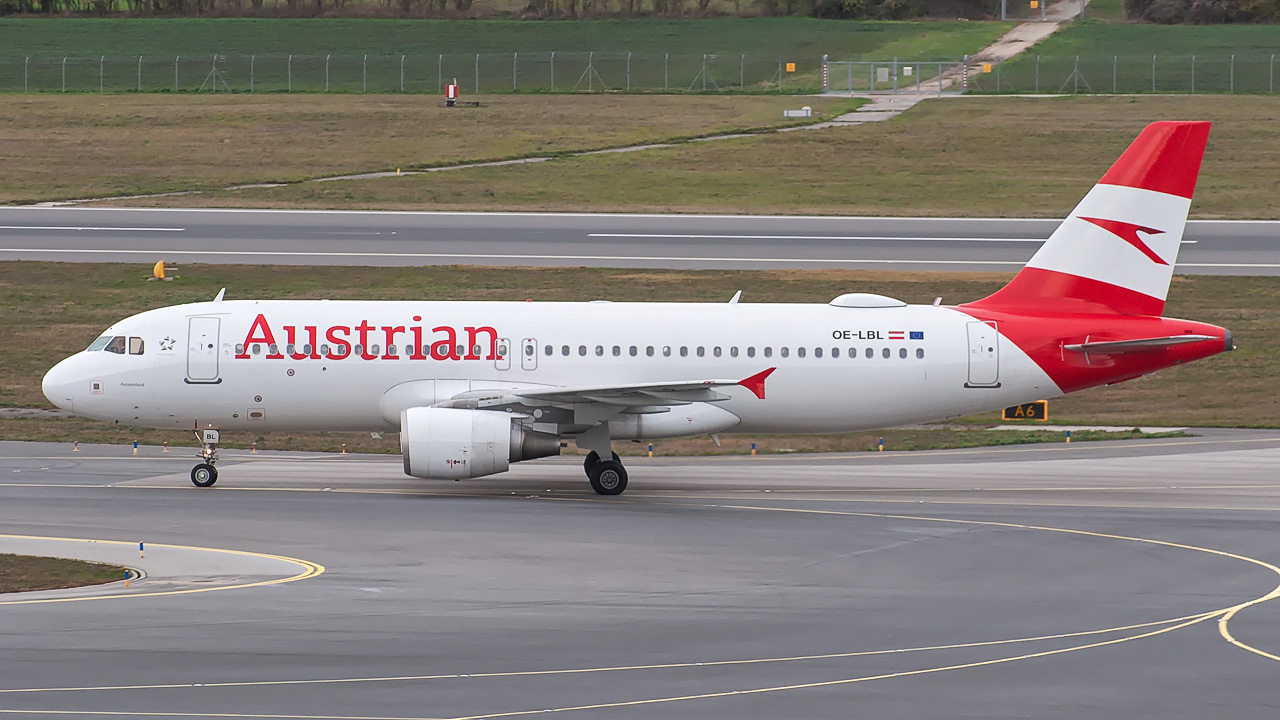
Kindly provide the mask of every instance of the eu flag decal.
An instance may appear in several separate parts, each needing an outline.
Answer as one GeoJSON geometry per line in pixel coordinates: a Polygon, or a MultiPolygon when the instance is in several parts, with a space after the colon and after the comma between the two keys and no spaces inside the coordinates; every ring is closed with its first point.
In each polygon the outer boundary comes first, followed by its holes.
{"type": "Polygon", "coordinates": [[[924,340],[924,331],[910,331],[910,340],[924,340]]]}

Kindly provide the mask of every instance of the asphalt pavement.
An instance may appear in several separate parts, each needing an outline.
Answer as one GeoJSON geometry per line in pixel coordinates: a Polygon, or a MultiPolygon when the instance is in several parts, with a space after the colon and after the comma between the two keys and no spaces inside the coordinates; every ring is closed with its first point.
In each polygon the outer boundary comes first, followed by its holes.
{"type": "MultiPolygon", "coordinates": [[[[678,268],[695,269],[859,268],[899,270],[1013,271],[1022,266],[1058,224],[1059,220],[508,213],[469,213],[0,207],[0,258],[89,262],[153,262],[162,258],[172,262],[405,266],[451,264],[678,268]]],[[[1177,269],[1190,274],[1280,275],[1280,223],[1261,221],[1192,221],[1188,225],[1177,269]]]]}
{"type": "Polygon", "coordinates": [[[1274,718],[1280,657],[1279,553],[1274,530],[1280,506],[1280,435],[1264,431],[1215,432],[1201,437],[904,453],[628,460],[632,485],[623,497],[592,495],[574,457],[522,464],[506,475],[456,484],[403,477],[397,456],[227,453],[217,487],[200,491],[187,481],[190,450],[87,446],[0,442],[0,550],[85,555],[138,568],[146,575],[131,585],[0,597],[0,713],[24,717],[487,718],[553,715],[584,718],[1082,718],[1274,718]]]}

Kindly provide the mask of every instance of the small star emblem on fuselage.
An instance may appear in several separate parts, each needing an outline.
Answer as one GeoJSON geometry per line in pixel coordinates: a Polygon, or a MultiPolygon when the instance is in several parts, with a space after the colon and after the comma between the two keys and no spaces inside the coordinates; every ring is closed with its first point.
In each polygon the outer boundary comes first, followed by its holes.
{"type": "Polygon", "coordinates": [[[160,351],[173,351],[176,340],[170,337],[166,336],[163,340],[160,341],[160,351]]]}

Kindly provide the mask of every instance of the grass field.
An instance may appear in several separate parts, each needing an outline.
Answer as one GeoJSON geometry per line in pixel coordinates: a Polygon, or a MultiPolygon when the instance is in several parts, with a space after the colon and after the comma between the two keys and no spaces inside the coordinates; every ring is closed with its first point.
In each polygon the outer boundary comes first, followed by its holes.
{"type": "Polygon", "coordinates": [[[124,580],[124,568],[115,566],[69,559],[29,556],[9,554],[0,554],[0,593],[22,592],[70,588],[124,580]]]}
{"type": "MultiPolygon", "coordinates": [[[[795,101],[776,97],[691,97],[583,96],[566,100],[539,96],[507,96],[479,108],[449,109],[418,97],[372,96],[234,96],[172,97],[144,95],[95,97],[0,96],[0,203],[222,187],[240,183],[287,180],[352,172],[524,156],[652,142],[782,124],[782,108],[795,106],[795,101]]],[[[821,114],[849,111],[862,101],[814,98],[805,101],[821,114]]]]}
{"type": "MultiPolygon", "coordinates": [[[[651,271],[572,268],[530,269],[461,267],[379,268],[224,266],[186,266],[177,271],[181,278],[171,283],[146,283],[147,266],[0,262],[0,307],[6,308],[6,343],[0,345],[0,406],[50,408],[40,391],[41,376],[58,360],[84,348],[104,328],[120,318],[154,307],[211,298],[224,285],[229,297],[371,299],[587,300],[600,298],[600,287],[610,288],[606,299],[724,302],[735,290],[746,289],[745,302],[822,302],[847,291],[879,292],[911,302],[929,302],[940,294],[948,304],[979,298],[1001,286],[1007,277],[995,274],[822,271],[651,271]]],[[[1280,364],[1280,278],[1177,277],[1171,289],[1168,314],[1229,326],[1240,350],[1121,385],[1087,391],[1052,403],[1051,416],[1056,422],[1119,425],[1211,425],[1280,426],[1280,398],[1273,388],[1280,364]]],[[[182,434],[130,430],[101,423],[54,418],[0,419],[0,437],[7,439],[51,439],[122,442],[135,438],[156,444],[188,439],[182,434]]],[[[395,439],[372,440],[367,434],[330,435],[318,439],[275,435],[263,437],[263,448],[337,448],[344,441],[354,449],[396,451],[395,439]]],[[[820,443],[824,440],[778,440],[778,449],[797,446],[782,443],[820,443]]],[[[870,433],[844,439],[852,444],[874,442],[870,433]]],[[[900,434],[889,439],[903,444],[910,439],[900,434]]],[[[254,438],[239,436],[231,440],[246,443],[254,438]]]]}
{"type": "Polygon", "coordinates": [[[755,54],[816,62],[825,53],[836,59],[849,60],[867,56],[954,59],[988,44],[1007,30],[1007,24],[959,21],[890,22],[829,21],[803,18],[733,18],[673,20],[654,19],[575,21],[315,19],[124,19],[0,18],[0,55],[11,57],[62,57],[211,55],[215,53],[275,55],[418,55],[562,51],[632,52],[638,54],[755,54]]]}
{"type": "Polygon", "coordinates": [[[805,214],[1064,217],[1147,123],[1164,118],[1215,120],[1191,213],[1196,218],[1280,218],[1280,123],[1280,98],[1242,97],[1227,103],[1218,98],[1176,96],[1133,98],[946,98],[926,101],[892,121],[847,128],[775,134],[709,143],[693,143],[639,153],[569,158],[528,166],[472,169],[410,177],[303,185],[121,203],[134,205],[485,210],[559,210],[713,212],[805,214]]]}

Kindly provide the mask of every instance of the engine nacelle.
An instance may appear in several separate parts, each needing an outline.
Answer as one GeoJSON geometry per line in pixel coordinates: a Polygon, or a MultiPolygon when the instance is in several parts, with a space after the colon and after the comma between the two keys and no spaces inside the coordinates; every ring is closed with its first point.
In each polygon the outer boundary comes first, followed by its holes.
{"type": "Polygon", "coordinates": [[[427,479],[457,479],[474,478],[508,471],[510,463],[556,455],[560,453],[560,441],[557,435],[530,430],[505,412],[429,407],[413,407],[401,412],[401,442],[404,470],[407,475],[427,479]]]}

